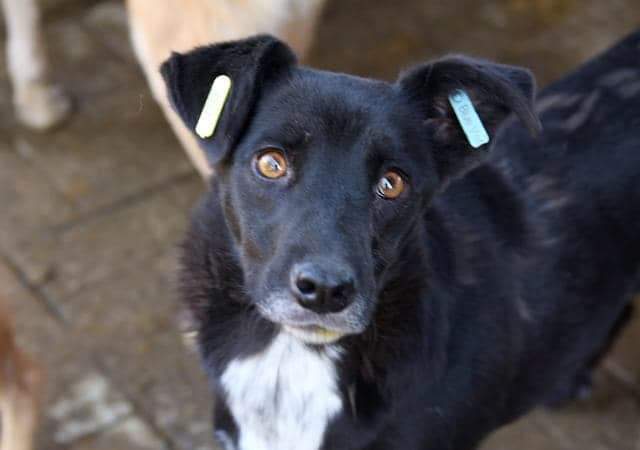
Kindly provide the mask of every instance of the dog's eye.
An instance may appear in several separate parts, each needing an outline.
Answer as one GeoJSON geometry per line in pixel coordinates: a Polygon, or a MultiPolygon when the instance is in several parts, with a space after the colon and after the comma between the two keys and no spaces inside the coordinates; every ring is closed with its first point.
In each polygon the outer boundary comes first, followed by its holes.
{"type": "Polygon", "coordinates": [[[277,179],[283,177],[287,172],[287,162],[282,152],[276,149],[268,149],[259,155],[256,160],[256,167],[259,173],[263,176],[270,179],[277,179]]]}
{"type": "Polygon", "coordinates": [[[379,181],[376,190],[377,194],[381,197],[387,199],[394,199],[401,195],[405,188],[405,183],[401,175],[394,171],[387,171],[384,175],[379,181]]]}

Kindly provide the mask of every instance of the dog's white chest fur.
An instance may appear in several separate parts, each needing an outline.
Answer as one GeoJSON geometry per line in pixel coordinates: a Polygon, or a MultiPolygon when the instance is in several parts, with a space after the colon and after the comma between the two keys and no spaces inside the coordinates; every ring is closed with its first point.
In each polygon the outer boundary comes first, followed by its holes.
{"type": "Polygon", "coordinates": [[[336,349],[328,348],[322,352],[312,350],[290,335],[281,332],[265,351],[251,357],[232,361],[224,372],[221,379],[230,410],[239,428],[239,441],[238,450],[318,450],[322,443],[328,422],[342,409],[342,402],[338,388],[335,361],[340,354],[336,349]]]}

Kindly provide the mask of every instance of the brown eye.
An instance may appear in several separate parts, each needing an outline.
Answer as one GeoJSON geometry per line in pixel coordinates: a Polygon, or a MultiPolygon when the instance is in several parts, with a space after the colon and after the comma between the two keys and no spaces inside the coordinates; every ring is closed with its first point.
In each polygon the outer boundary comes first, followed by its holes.
{"type": "Polygon", "coordinates": [[[394,199],[401,195],[405,188],[405,183],[401,175],[396,172],[392,171],[388,171],[379,181],[376,190],[378,195],[383,198],[388,199],[394,199]]]}
{"type": "Polygon", "coordinates": [[[272,149],[264,152],[259,155],[256,161],[256,167],[259,173],[265,177],[271,179],[275,179],[280,178],[287,173],[287,162],[282,152],[276,149],[272,149]]]}

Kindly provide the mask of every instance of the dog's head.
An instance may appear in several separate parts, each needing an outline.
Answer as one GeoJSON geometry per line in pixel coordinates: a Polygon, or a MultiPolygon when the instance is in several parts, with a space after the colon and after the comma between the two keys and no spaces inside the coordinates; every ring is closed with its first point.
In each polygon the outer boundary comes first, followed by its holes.
{"type": "Polygon", "coordinates": [[[323,343],[364,331],[371,320],[383,284],[385,271],[397,261],[435,193],[451,180],[482,160],[488,148],[471,149],[450,105],[449,97],[457,88],[467,92],[490,135],[512,111],[533,131],[540,126],[531,108],[534,88],[531,74],[523,69],[455,56],[418,66],[402,75],[395,84],[299,67],[288,46],[267,35],[201,48],[187,54],[175,54],[161,67],[172,103],[188,128],[194,130],[214,79],[221,74],[230,76],[233,85],[212,138],[198,138],[215,170],[225,218],[239,256],[248,296],[263,316],[308,342],[323,343]]]}

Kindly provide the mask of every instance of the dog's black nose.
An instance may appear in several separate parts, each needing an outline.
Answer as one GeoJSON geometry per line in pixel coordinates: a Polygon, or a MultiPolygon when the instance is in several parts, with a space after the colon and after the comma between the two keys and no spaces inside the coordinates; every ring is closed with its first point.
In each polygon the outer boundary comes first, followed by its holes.
{"type": "Polygon", "coordinates": [[[355,292],[354,277],[349,271],[336,265],[331,268],[309,263],[304,263],[294,267],[291,278],[291,289],[299,304],[304,307],[318,313],[327,313],[338,312],[344,309],[352,302],[355,292]]]}

